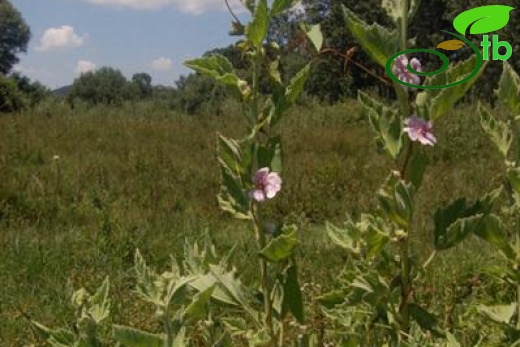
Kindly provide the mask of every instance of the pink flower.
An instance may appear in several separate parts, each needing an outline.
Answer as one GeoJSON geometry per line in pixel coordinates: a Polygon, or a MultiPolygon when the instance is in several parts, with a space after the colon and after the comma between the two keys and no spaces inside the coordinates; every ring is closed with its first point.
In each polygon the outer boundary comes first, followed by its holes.
{"type": "Polygon", "coordinates": [[[413,115],[406,119],[405,122],[406,127],[403,129],[405,133],[407,133],[409,137],[412,141],[419,141],[421,144],[433,146],[437,141],[435,137],[432,132],[432,127],[433,125],[431,121],[426,121],[417,117],[413,115]]]}
{"type": "MultiPolygon", "coordinates": [[[[392,69],[393,74],[398,77],[401,81],[412,84],[416,85],[420,85],[421,81],[420,77],[414,74],[408,70],[408,63],[409,65],[408,59],[405,55],[401,55],[395,59],[395,63],[392,69]]],[[[415,71],[422,72],[422,66],[420,62],[417,58],[412,58],[410,62],[411,66],[415,71]]]]}
{"type": "Polygon", "coordinates": [[[280,191],[281,187],[282,181],[278,173],[274,172],[270,172],[269,173],[270,169],[266,167],[258,170],[254,175],[252,180],[255,186],[255,189],[251,190],[249,194],[251,198],[259,202],[272,198],[280,191]]]}

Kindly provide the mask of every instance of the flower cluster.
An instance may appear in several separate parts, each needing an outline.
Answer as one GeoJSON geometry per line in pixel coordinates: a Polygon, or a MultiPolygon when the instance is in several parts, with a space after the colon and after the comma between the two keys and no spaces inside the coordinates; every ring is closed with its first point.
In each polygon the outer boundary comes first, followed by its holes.
{"type": "Polygon", "coordinates": [[[433,125],[431,121],[426,121],[417,117],[413,115],[405,120],[405,127],[403,131],[408,134],[409,138],[413,141],[419,141],[421,144],[433,146],[437,140],[435,136],[433,135],[432,130],[433,125]]]}
{"type": "Polygon", "coordinates": [[[258,170],[253,177],[252,181],[253,181],[255,188],[250,191],[250,197],[256,201],[261,202],[267,199],[271,199],[280,191],[281,187],[282,181],[278,173],[274,172],[270,172],[269,168],[265,167],[258,170]]]}
{"type": "Polygon", "coordinates": [[[410,64],[406,55],[402,55],[396,58],[395,63],[392,69],[392,73],[396,76],[402,81],[408,83],[416,85],[420,85],[421,81],[420,77],[414,74],[408,70],[408,65],[410,65],[412,69],[418,72],[422,72],[422,66],[420,62],[417,58],[411,58],[410,64]]]}

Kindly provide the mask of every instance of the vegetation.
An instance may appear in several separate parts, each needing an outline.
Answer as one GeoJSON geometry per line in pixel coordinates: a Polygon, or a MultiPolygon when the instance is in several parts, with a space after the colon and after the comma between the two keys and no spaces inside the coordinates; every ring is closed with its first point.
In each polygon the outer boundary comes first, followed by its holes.
{"type": "Polygon", "coordinates": [[[435,8],[410,0],[384,0],[381,7],[369,3],[331,1],[303,2],[304,12],[293,11],[294,0],[241,0],[251,15],[250,23],[233,22],[233,34],[241,39],[236,45],[216,50],[184,63],[197,73],[179,79],[176,88],[154,87],[150,75],[138,72],[129,82],[119,70],[105,67],[76,78],[67,99],[50,99],[44,87],[16,74],[1,79],[3,112],[18,112],[16,117],[0,117],[0,247],[6,251],[0,263],[2,286],[0,343],[9,345],[46,344],[55,347],[150,347],[216,346],[317,347],[327,346],[428,347],[513,346],[520,342],[520,166],[520,129],[518,125],[520,79],[512,64],[504,63],[496,89],[497,108],[468,92],[488,66],[466,32],[485,34],[503,28],[509,19],[510,7],[502,6],[476,25],[475,18],[464,17],[458,28],[460,43],[472,47],[474,55],[458,51],[460,62],[429,75],[420,70],[432,62],[417,54],[425,51],[409,48],[413,33],[435,43],[435,35],[419,24],[411,30],[420,10],[450,16],[450,6],[439,0],[435,8]],[[361,73],[334,80],[359,51],[361,73]],[[394,81],[407,82],[406,87],[378,75],[387,66],[394,81]],[[339,20],[346,25],[346,33],[336,29],[339,20]],[[342,56],[342,66],[328,58],[342,56]],[[352,42],[360,47],[342,52],[352,42]]]}

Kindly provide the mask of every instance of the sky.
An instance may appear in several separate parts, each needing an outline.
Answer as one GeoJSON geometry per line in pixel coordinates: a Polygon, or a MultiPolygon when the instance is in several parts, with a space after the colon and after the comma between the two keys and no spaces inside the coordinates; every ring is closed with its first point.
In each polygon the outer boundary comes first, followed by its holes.
{"type": "MultiPolygon", "coordinates": [[[[121,70],[129,80],[134,73],[147,72],[152,78],[152,84],[172,86],[181,74],[186,74],[191,72],[182,65],[185,60],[198,57],[208,50],[229,45],[235,42],[237,38],[228,35],[232,18],[226,8],[223,0],[10,0],[30,27],[32,35],[27,52],[19,55],[20,61],[15,70],[53,89],[68,85],[82,73],[105,66],[109,66],[121,70]]],[[[238,11],[240,17],[244,20],[244,13],[238,0],[229,0],[230,5],[238,11]]]]}

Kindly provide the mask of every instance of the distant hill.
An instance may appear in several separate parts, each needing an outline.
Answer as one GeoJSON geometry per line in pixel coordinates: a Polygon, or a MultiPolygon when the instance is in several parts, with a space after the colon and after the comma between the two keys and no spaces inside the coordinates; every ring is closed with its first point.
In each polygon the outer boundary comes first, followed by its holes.
{"type": "Polygon", "coordinates": [[[69,94],[72,87],[71,85],[67,85],[69,86],[64,86],[60,88],[56,89],[52,91],[53,95],[61,97],[65,97],[69,94]]]}

